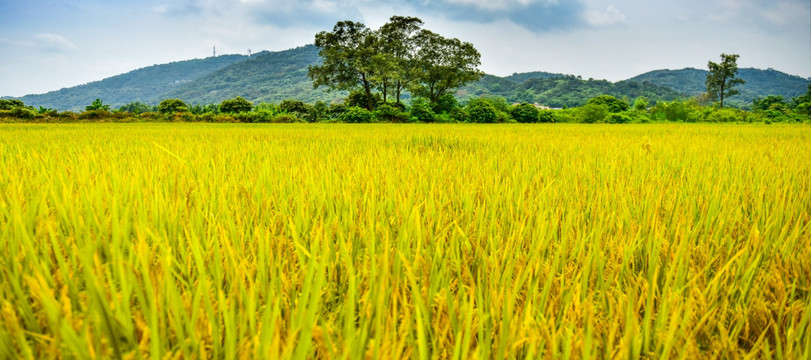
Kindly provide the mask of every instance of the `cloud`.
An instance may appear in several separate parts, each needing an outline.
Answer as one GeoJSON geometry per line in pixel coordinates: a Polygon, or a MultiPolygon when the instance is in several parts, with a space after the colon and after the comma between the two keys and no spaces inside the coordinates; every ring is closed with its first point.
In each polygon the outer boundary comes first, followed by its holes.
{"type": "Polygon", "coordinates": [[[452,21],[457,21],[490,24],[499,21],[506,20],[526,29],[536,32],[543,32],[573,28],[583,25],[583,5],[578,1],[532,0],[451,0],[427,2],[423,2],[416,0],[407,1],[419,12],[440,15],[452,21]]]}
{"type": "Polygon", "coordinates": [[[585,15],[588,23],[595,26],[607,26],[625,23],[626,19],[626,15],[620,12],[615,6],[611,5],[603,10],[588,10],[585,15]]]}
{"type": "Polygon", "coordinates": [[[34,35],[36,47],[43,51],[54,53],[65,53],[79,49],[76,45],[62,36],[57,34],[41,33],[34,35]]]}

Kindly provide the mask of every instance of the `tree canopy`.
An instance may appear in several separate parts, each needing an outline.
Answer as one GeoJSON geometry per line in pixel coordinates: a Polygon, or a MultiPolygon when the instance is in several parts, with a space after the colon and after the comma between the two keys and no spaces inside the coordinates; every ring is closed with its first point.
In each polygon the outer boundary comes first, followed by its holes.
{"type": "Polygon", "coordinates": [[[477,68],[480,64],[480,54],[471,44],[454,38],[450,39],[421,28],[423,23],[419,18],[394,16],[377,31],[370,30],[362,23],[347,21],[338,22],[331,32],[324,31],[315,35],[315,44],[320,50],[321,64],[308,67],[308,73],[315,88],[325,86],[332,90],[361,91],[365,96],[367,109],[373,109],[376,105],[374,91],[382,95],[383,102],[387,102],[389,93],[393,92],[399,105],[402,90],[406,89],[414,95],[424,97],[435,104],[442,96],[467,83],[478,79],[483,75],[477,68]]]}
{"type": "Polygon", "coordinates": [[[706,78],[707,93],[712,100],[720,100],[720,108],[724,107],[724,98],[738,94],[738,90],[732,88],[739,84],[745,84],[744,80],[736,77],[738,70],[736,61],[740,56],[736,54],[722,54],[721,55],[721,64],[708,61],[709,72],[706,78]]]}

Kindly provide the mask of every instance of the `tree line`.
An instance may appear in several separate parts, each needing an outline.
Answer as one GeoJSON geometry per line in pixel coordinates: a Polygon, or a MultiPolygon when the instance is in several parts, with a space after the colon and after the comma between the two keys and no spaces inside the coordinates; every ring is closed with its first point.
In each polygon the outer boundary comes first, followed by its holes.
{"type": "Polygon", "coordinates": [[[377,30],[368,29],[364,24],[350,21],[339,21],[332,30],[316,33],[315,40],[322,62],[307,69],[314,88],[325,87],[331,90],[348,91],[348,95],[341,101],[328,104],[320,100],[310,104],[297,100],[285,100],[278,104],[262,103],[256,105],[241,97],[225,100],[218,104],[190,105],[179,99],[167,99],[154,106],[139,102],[132,102],[114,110],[97,98],[80,113],[64,112],[42,107],[36,109],[16,99],[0,99],[0,122],[140,121],[243,122],[247,123],[332,122],[360,123],[381,122],[505,123],[512,122],[642,123],[660,121],[703,122],[811,122],[811,84],[805,94],[789,101],[777,96],[753,99],[753,111],[725,108],[724,99],[737,94],[735,87],[745,81],[736,77],[738,55],[721,54],[721,63],[708,62],[709,73],[706,78],[706,93],[702,96],[686,100],[660,101],[653,104],[641,95],[633,101],[603,94],[591,98],[585,105],[573,108],[553,110],[527,102],[509,104],[503,97],[493,96],[474,98],[459,102],[455,95],[458,88],[481,77],[479,52],[469,43],[447,38],[422,28],[423,21],[414,17],[394,16],[377,30]],[[408,105],[403,100],[403,94],[408,94],[408,105]]]}
{"type": "Polygon", "coordinates": [[[367,109],[365,96],[349,96],[342,102],[326,103],[322,101],[307,103],[297,100],[285,100],[279,103],[253,103],[241,97],[226,100],[218,104],[189,105],[179,99],[167,99],[154,106],[134,101],[114,110],[97,98],[81,112],[61,111],[41,107],[35,108],[15,99],[0,99],[0,122],[169,122],[266,123],[329,123],[333,122],[356,123],[384,122],[389,123],[534,123],[538,122],[557,123],[633,123],[666,122],[811,122],[811,85],[804,95],[788,100],[775,95],[755,99],[751,111],[706,104],[705,98],[696,98],[652,103],[643,96],[636,98],[633,102],[608,95],[602,95],[592,98],[584,106],[553,110],[529,103],[509,103],[505,98],[496,96],[476,98],[460,101],[450,94],[443,95],[432,103],[422,98],[415,98],[399,107],[392,103],[378,103],[373,110],[367,109]]]}

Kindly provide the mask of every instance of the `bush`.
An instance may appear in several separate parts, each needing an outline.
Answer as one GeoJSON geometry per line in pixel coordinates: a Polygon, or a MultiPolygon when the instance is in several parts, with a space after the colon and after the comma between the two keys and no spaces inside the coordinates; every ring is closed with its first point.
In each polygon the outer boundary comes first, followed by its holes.
{"type": "Polygon", "coordinates": [[[624,124],[629,123],[631,122],[631,118],[627,115],[619,113],[610,113],[607,117],[606,119],[608,123],[613,124],[624,124]]]}
{"type": "Polygon", "coordinates": [[[34,110],[27,107],[15,107],[10,109],[8,113],[12,117],[20,119],[26,119],[30,120],[35,118],[37,114],[34,110]]]}
{"type": "Polygon", "coordinates": [[[374,115],[368,110],[357,106],[353,106],[348,108],[341,116],[340,120],[347,123],[369,123],[373,121],[374,115]]]}
{"type": "Polygon", "coordinates": [[[617,113],[622,112],[628,110],[629,106],[626,102],[616,98],[610,95],[601,95],[591,99],[587,103],[588,106],[590,104],[595,105],[601,105],[605,106],[607,111],[611,113],[617,113]]]}
{"type": "Polygon", "coordinates": [[[443,95],[434,103],[432,108],[433,112],[437,114],[442,113],[447,113],[451,111],[455,108],[458,108],[458,103],[454,95],[450,94],[443,95]]]}
{"type": "Polygon", "coordinates": [[[99,110],[87,110],[78,115],[78,120],[100,120],[110,118],[111,113],[106,110],[97,109],[99,110]]]}
{"type": "Polygon", "coordinates": [[[88,111],[101,110],[106,111],[110,111],[110,106],[108,105],[103,104],[103,102],[98,98],[93,101],[91,105],[87,106],[86,106],[85,110],[88,111]]]}
{"type": "Polygon", "coordinates": [[[551,123],[556,122],[554,112],[550,110],[543,110],[539,111],[539,116],[538,118],[539,122],[544,123],[551,123]]]}
{"type": "Polygon", "coordinates": [[[469,116],[469,121],[476,123],[495,123],[498,118],[495,107],[489,102],[482,99],[474,99],[467,105],[466,109],[469,116]]]}
{"type": "Polygon", "coordinates": [[[648,99],[643,96],[639,96],[634,102],[633,107],[636,110],[641,111],[646,110],[649,105],[649,103],[648,99]]]}
{"type": "Polygon", "coordinates": [[[288,114],[279,114],[275,116],[274,116],[271,121],[273,123],[297,123],[302,122],[302,120],[295,116],[288,114]]]}
{"type": "Polygon", "coordinates": [[[418,121],[430,123],[436,121],[436,115],[432,109],[426,104],[424,100],[420,99],[415,99],[412,104],[410,113],[411,117],[418,121]]]}
{"type": "Polygon", "coordinates": [[[453,109],[448,113],[450,120],[461,123],[468,122],[470,121],[469,115],[465,109],[457,107],[453,109]]]}
{"type": "Polygon", "coordinates": [[[160,102],[157,109],[159,113],[164,115],[168,114],[172,114],[182,112],[188,112],[188,107],[182,100],[178,99],[167,99],[160,102]]]}
{"type": "Polygon", "coordinates": [[[379,120],[390,122],[396,122],[394,123],[404,122],[408,119],[407,115],[398,108],[394,106],[387,104],[383,104],[378,106],[374,113],[375,117],[379,120]]]}
{"type": "Polygon", "coordinates": [[[120,112],[125,112],[138,115],[142,113],[151,111],[152,107],[144,103],[139,102],[131,102],[125,105],[121,106],[118,110],[120,112]]]}
{"type": "Polygon", "coordinates": [[[601,105],[591,102],[577,109],[576,115],[578,122],[583,123],[598,123],[604,121],[608,113],[608,107],[605,105],[601,105]]]}
{"type": "Polygon", "coordinates": [[[353,91],[347,96],[346,101],[346,105],[349,107],[360,107],[365,109],[372,110],[382,101],[380,94],[374,93],[372,95],[372,105],[370,109],[369,103],[369,99],[364,91],[353,91]]]}
{"type": "Polygon", "coordinates": [[[329,105],[329,107],[326,114],[332,119],[340,119],[343,113],[347,111],[347,106],[343,104],[333,103],[329,105]]]}
{"type": "Polygon", "coordinates": [[[219,107],[220,112],[225,113],[235,113],[250,112],[253,107],[253,103],[239,96],[235,98],[222,101],[219,107]]]}
{"type": "Polygon", "coordinates": [[[0,110],[12,110],[12,109],[20,107],[20,108],[25,107],[24,103],[20,100],[16,99],[0,99],[0,110]]]}
{"type": "Polygon", "coordinates": [[[710,113],[708,117],[707,116],[707,121],[712,122],[719,122],[723,123],[732,122],[745,121],[744,117],[741,110],[734,109],[730,108],[721,108],[723,109],[718,109],[710,113]]]}
{"type": "Polygon", "coordinates": [[[521,123],[534,123],[539,121],[539,116],[540,112],[534,105],[527,103],[524,103],[513,106],[510,112],[510,116],[518,122],[521,123]]]}

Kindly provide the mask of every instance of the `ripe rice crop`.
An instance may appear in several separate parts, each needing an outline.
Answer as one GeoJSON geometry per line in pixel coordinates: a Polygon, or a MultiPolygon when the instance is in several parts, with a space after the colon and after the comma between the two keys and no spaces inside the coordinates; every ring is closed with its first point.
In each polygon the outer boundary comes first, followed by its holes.
{"type": "Polygon", "coordinates": [[[392,125],[77,124],[71,125],[0,125],[0,358],[225,358],[419,358],[481,358],[811,358],[811,128],[804,126],[726,125],[392,125]]]}

